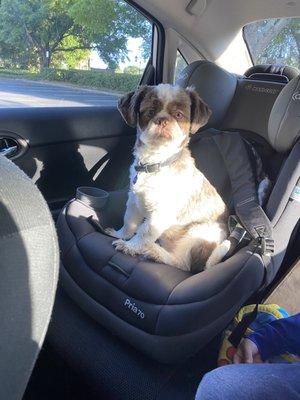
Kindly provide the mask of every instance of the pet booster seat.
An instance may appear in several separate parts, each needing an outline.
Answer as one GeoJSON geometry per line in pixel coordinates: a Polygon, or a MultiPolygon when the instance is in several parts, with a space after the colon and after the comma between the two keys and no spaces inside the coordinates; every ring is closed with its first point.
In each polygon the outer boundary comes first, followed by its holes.
{"type": "MultiPolygon", "coordinates": [[[[57,226],[61,251],[61,283],[68,294],[85,312],[111,332],[154,359],[166,363],[176,362],[195,353],[226,327],[235,314],[252,294],[272,281],[280,267],[289,242],[300,216],[300,141],[298,141],[300,121],[300,102],[296,95],[300,89],[300,77],[295,78],[286,85],[261,82],[254,82],[255,85],[266,85],[275,91],[266,93],[270,98],[257,113],[263,112],[259,126],[254,114],[248,125],[253,134],[252,143],[261,141],[271,154],[283,160],[278,173],[273,171],[273,187],[263,210],[258,202],[257,189],[258,180],[254,170],[243,138],[244,122],[239,123],[236,114],[236,96],[240,96],[245,87],[245,78],[239,78],[208,62],[196,62],[187,67],[179,82],[184,86],[194,84],[200,95],[212,107],[213,114],[206,130],[195,135],[191,142],[191,148],[197,164],[203,172],[214,185],[247,231],[251,239],[246,246],[240,248],[224,261],[202,272],[195,273],[183,271],[168,265],[160,264],[137,257],[131,257],[115,250],[112,244],[113,239],[103,233],[103,227],[121,228],[126,205],[127,189],[108,193],[96,188],[78,188],[76,197],[65,206],[60,215],[57,226]],[[268,132],[264,131],[266,123],[265,113],[273,106],[268,123],[268,132]],[[232,124],[239,133],[224,131],[224,127],[232,130],[232,124]],[[229,113],[233,110],[233,116],[230,121],[229,113]],[[204,81],[198,76],[206,76],[204,81]]],[[[246,89],[254,110],[257,104],[252,97],[258,92],[246,89]]]]}

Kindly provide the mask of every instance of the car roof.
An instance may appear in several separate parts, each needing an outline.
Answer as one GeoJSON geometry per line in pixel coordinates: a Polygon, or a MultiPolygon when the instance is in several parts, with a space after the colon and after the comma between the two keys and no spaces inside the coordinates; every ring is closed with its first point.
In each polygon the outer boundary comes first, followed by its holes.
{"type": "Polygon", "coordinates": [[[173,29],[181,35],[201,53],[205,58],[218,63],[224,67],[218,60],[241,31],[241,28],[248,23],[258,20],[282,17],[295,17],[300,16],[300,1],[264,0],[194,0],[190,1],[178,0],[137,0],[136,3],[145,9],[162,23],[166,29],[170,28],[173,29]]]}

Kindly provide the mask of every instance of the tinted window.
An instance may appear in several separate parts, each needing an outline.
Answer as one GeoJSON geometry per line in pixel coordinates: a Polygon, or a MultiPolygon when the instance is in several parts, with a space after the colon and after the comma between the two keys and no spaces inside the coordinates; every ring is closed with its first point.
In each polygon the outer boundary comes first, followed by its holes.
{"type": "Polygon", "coordinates": [[[132,90],[137,86],[151,53],[152,33],[152,24],[139,12],[125,1],[101,0],[2,0],[0,8],[0,93],[1,99],[0,106],[31,106],[96,105],[107,99],[111,101],[116,98],[116,94],[132,90]],[[89,92],[82,88],[92,88],[103,92],[89,92]],[[31,83],[15,80],[15,78],[37,81],[31,83]],[[53,83],[47,85],[45,81],[53,83]],[[90,98],[89,102],[84,100],[90,98]]]}
{"type": "Polygon", "coordinates": [[[244,27],[244,37],[246,41],[253,60],[254,64],[280,64],[292,66],[300,68],[300,18],[281,18],[279,19],[271,19],[254,22],[249,24],[244,27]]]}
{"type": "Polygon", "coordinates": [[[175,69],[174,78],[174,82],[176,82],[179,77],[181,73],[188,64],[178,49],[177,51],[176,58],[175,69]]]}

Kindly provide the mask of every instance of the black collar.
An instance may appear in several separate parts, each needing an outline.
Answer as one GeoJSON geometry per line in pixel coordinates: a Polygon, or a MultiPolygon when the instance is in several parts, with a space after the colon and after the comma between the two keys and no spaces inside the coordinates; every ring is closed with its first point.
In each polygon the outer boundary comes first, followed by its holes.
{"type": "Polygon", "coordinates": [[[166,159],[165,161],[159,163],[147,164],[139,164],[134,166],[136,172],[141,172],[152,173],[160,171],[161,168],[165,166],[167,166],[171,164],[177,159],[179,158],[179,155],[183,152],[181,151],[166,159]]]}

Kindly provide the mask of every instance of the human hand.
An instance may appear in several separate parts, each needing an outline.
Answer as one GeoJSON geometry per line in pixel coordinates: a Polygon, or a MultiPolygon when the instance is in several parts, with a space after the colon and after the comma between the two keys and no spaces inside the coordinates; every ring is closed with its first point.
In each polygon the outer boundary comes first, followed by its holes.
{"type": "Polygon", "coordinates": [[[233,362],[234,364],[247,363],[251,364],[252,363],[263,363],[258,348],[254,342],[253,343],[250,339],[244,338],[240,343],[235,354],[234,353],[233,362]]]}

